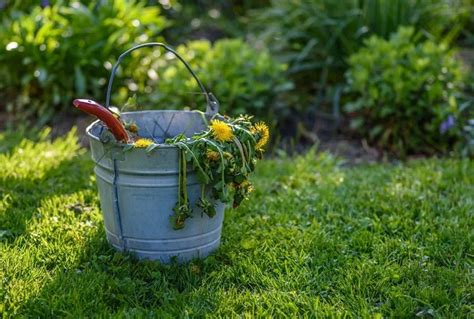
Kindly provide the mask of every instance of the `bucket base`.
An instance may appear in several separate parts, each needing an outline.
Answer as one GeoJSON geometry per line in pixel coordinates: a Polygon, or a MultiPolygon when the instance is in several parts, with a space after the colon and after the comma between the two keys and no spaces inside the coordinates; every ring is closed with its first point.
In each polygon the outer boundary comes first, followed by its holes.
{"type": "Polygon", "coordinates": [[[121,240],[106,229],[106,237],[109,244],[118,251],[124,252],[128,252],[140,259],[156,260],[165,263],[171,263],[174,259],[179,263],[184,263],[196,259],[201,259],[206,257],[219,248],[220,244],[222,227],[220,227],[213,232],[206,234],[206,237],[211,237],[209,242],[193,247],[182,249],[165,249],[168,247],[172,246],[176,247],[177,242],[182,241],[183,243],[191,241],[198,243],[202,242],[202,236],[192,236],[197,238],[191,238],[160,240],[142,240],[127,238],[121,240]],[[135,247],[141,247],[139,249],[135,247]]]}

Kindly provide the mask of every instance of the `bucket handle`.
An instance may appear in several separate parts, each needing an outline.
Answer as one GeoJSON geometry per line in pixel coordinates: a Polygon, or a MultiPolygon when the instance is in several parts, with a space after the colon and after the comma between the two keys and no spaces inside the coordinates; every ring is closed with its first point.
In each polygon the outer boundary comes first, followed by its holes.
{"type": "Polygon", "coordinates": [[[190,66],[178,53],[168,46],[162,43],[156,42],[150,42],[138,45],[131,48],[122,53],[113,67],[111,72],[108,84],[106,96],[106,103],[105,107],[109,109],[110,101],[111,91],[114,78],[119,65],[125,56],[134,51],[143,47],[148,47],[159,46],[165,48],[169,52],[173,54],[183,63],[186,68],[191,74],[196,81],[201,91],[204,95],[206,99],[207,105],[206,110],[206,114],[211,116],[216,114],[219,110],[219,103],[215,96],[211,93],[206,91],[204,86],[190,66]]]}

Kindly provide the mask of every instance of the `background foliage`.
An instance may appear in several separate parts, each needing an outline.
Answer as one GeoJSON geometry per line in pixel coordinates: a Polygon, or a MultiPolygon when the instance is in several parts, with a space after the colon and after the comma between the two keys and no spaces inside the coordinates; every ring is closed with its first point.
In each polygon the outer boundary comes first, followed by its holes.
{"type": "Polygon", "coordinates": [[[260,45],[269,47],[279,60],[289,65],[287,75],[295,82],[298,89],[294,94],[298,94],[298,101],[288,101],[298,112],[312,115],[321,113],[339,115],[341,95],[344,84],[344,73],[348,67],[347,58],[361,47],[365,38],[374,34],[387,38],[401,25],[410,25],[430,38],[450,41],[460,33],[468,15],[466,8],[462,1],[416,0],[362,0],[334,1],[330,0],[298,1],[273,0],[268,8],[257,11],[253,17],[253,30],[257,30],[256,42],[260,45]]]}
{"type": "MultiPolygon", "coordinates": [[[[102,96],[111,64],[111,60],[118,56],[124,49],[132,44],[158,38],[156,36],[166,25],[166,19],[160,15],[159,7],[146,7],[142,2],[121,0],[112,2],[107,0],[85,5],[75,2],[68,6],[59,1],[53,5],[44,7],[34,6],[29,12],[12,10],[9,15],[3,16],[0,32],[0,46],[7,49],[0,56],[0,98],[6,102],[5,108],[19,118],[34,116],[47,120],[56,111],[69,107],[72,99],[79,96],[102,96]]],[[[131,62],[128,67],[134,69],[131,62]]]]}
{"type": "Polygon", "coordinates": [[[416,44],[416,36],[414,28],[401,28],[387,40],[374,36],[365,41],[365,47],[349,58],[350,69],[347,74],[349,92],[355,93],[356,99],[346,105],[346,110],[351,116],[351,126],[372,141],[383,147],[389,148],[399,153],[414,152],[445,151],[450,141],[459,137],[464,122],[457,99],[461,94],[463,76],[460,64],[445,45],[438,45],[432,41],[426,41],[416,44]]]}
{"type": "MultiPolygon", "coordinates": [[[[195,39],[203,37],[212,41],[222,38],[232,37],[241,37],[245,36],[247,26],[249,22],[248,14],[253,10],[265,7],[269,5],[269,0],[179,0],[169,1],[164,12],[166,17],[173,21],[173,28],[169,28],[165,30],[165,36],[177,43],[186,43],[190,38],[195,39]]],[[[152,3],[157,3],[157,0],[152,3]]]]}

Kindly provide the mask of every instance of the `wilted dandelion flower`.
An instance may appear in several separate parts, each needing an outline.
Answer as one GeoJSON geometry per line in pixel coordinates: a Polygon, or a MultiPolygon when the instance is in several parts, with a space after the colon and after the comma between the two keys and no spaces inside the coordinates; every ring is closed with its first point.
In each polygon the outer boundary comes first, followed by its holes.
{"type": "Polygon", "coordinates": [[[134,144],[134,147],[137,148],[145,148],[154,143],[151,139],[143,138],[139,138],[141,139],[136,140],[134,144]]]}
{"type": "Polygon", "coordinates": [[[267,125],[263,122],[259,122],[254,125],[254,126],[252,130],[252,133],[257,134],[257,132],[260,136],[260,137],[255,146],[256,149],[262,151],[269,140],[269,130],[267,125]]]}
{"type": "Polygon", "coordinates": [[[240,183],[239,187],[244,188],[248,186],[250,184],[248,180],[246,179],[240,183]]]}
{"type": "Polygon", "coordinates": [[[222,121],[218,120],[212,120],[211,123],[210,128],[214,137],[215,138],[220,141],[226,142],[227,141],[231,141],[234,135],[233,136],[232,128],[226,123],[222,121]]]}
{"type": "Polygon", "coordinates": [[[217,161],[219,159],[220,155],[218,152],[210,150],[208,150],[206,154],[206,158],[211,161],[217,161]]]}
{"type": "Polygon", "coordinates": [[[130,123],[130,124],[126,126],[126,130],[127,129],[132,133],[138,133],[138,126],[134,123],[130,123]]]}

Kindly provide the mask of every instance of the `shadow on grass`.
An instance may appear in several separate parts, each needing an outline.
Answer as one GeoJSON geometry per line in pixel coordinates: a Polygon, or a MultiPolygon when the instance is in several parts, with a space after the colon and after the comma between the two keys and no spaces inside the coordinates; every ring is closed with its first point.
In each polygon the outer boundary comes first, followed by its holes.
{"type": "Polygon", "coordinates": [[[59,270],[53,278],[42,287],[39,293],[33,296],[22,305],[21,313],[29,317],[99,317],[117,314],[121,316],[142,317],[146,316],[157,317],[167,316],[178,317],[183,315],[186,307],[190,307],[190,302],[199,304],[199,312],[209,313],[216,304],[207,300],[195,300],[202,298],[202,290],[198,292],[209,276],[219,268],[220,262],[216,261],[216,256],[212,256],[204,261],[196,260],[189,263],[180,265],[176,264],[166,265],[153,261],[140,261],[130,254],[118,252],[109,246],[106,240],[102,224],[96,229],[90,233],[87,241],[82,248],[84,253],[74,262],[69,264],[66,269],[59,270]]]}
{"type": "Polygon", "coordinates": [[[6,209],[0,216],[0,222],[1,228],[8,231],[10,240],[23,234],[26,230],[28,223],[37,212],[42,200],[54,195],[62,195],[71,194],[83,189],[86,182],[90,177],[90,174],[84,174],[83,166],[90,166],[92,172],[92,165],[88,165],[84,159],[87,155],[83,154],[62,161],[57,165],[50,168],[45,172],[41,178],[20,177],[10,176],[8,177],[0,176],[0,200],[3,199],[6,204],[6,209]]]}

